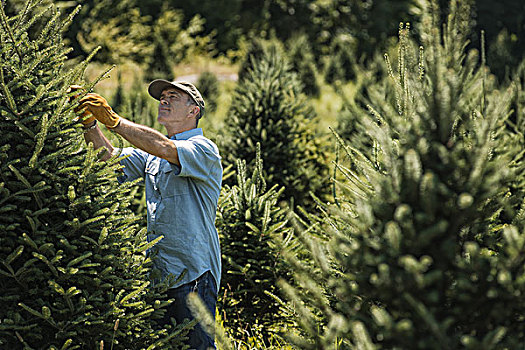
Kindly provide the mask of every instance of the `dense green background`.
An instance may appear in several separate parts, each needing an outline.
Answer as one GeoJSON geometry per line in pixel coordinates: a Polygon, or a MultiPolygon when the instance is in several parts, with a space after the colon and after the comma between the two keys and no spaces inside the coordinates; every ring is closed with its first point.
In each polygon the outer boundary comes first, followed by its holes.
{"type": "MultiPolygon", "coordinates": [[[[128,57],[142,64],[150,60],[142,50],[141,45],[151,46],[155,41],[153,34],[155,23],[169,11],[173,11],[166,18],[170,26],[178,25],[187,29],[193,23],[193,34],[211,37],[204,54],[214,57],[225,55],[236,60],[249,38],[258,37],[267,39],[273,37],[285,41],[299,33],[307,35],[318,63],[320,63],[325,55],[330,55],[333,39],[341,35],[347,35],[351,39],[353,55],[357,61],[370,59],[374,54],[385,50],[389,41],[396,37],[398,22],[418,22],[418,2],[414,0],[328,0],[229,0],[213,1],[153,0],[149,1],[127,0],[115,1],[91,0],[87,1],[53,1],[60,7],[69,9],[82,4],[82,9],[65,35],[74,49],[70,57],[85,56],[92,48],[90,36],[103,37],[106,31],[119,32],[119,36],[135,42],[134,48],[126,47],[132,51],[117,55],[100,53],[94,60],[105,62],[128,57]],[[197,24],[194,20],[196,16],[202,21],[197,24]]],[[[525,3],[517,0],[504,0],[495,2],[486,0],[475,0],[473,5],[471,38],[473,47],[479,47],[481,30],[485,31],[488,61],[500,78],[521,60],[525,51],[523,35],[525,30],[525,3]]],[[[7,13],[13,13],[22,8],[23,0],[7,1],[7,13]]],[[[102,50],[123,51],[124,42],[113,42],[102,50]]],[[[446,10],[448,1],[439,0],[441,7],[446,10]]],[[[180,46],[184,38],[178,37],[177,41],[180,46]]],[[[180,53],[173,63],[181,60],[180,53]]],[[[445,19],[446,11],[442,11],[445,19]]],[[[51,1],[44,0],[43,4],[51,1]]]]}

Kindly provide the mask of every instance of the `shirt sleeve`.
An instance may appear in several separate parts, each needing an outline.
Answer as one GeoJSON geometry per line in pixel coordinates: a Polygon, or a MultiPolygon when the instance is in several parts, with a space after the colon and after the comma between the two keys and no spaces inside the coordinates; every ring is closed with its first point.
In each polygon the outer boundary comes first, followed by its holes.
{"type": "Polygon", "coordinates": [[[206,180],[208,177],[211,170],[216,163],[220,161],[220,157],[216,146],[210,142],[202,140],[189,139],[191,140],[173,140],[176,146],[180,163],[180,167],[174,164],[172,166],[178,176],[195,178],[201,180],[206,180]]]}
{"type": "Polygon", "coordinates": [[[117,149],[117,154],[120,154],[121,159],[120,160],[120,164],[124,166],[123,171],[124,173],[117,178],[120,183],[128,181],[132,181],[139,178],[144,178],[145,174],[145,168],[147,160],[148,154],[142,150],[131,147],[121,149],[117,149]]]}

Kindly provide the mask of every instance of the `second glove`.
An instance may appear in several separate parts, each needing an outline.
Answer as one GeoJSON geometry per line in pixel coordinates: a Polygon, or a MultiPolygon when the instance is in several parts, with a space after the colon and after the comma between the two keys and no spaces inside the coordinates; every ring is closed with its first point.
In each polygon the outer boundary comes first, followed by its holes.
{"type": "Polygon", "coordinates": [[[119,125],[120,121],[120,116],[112,110],[105,98],[98,94],[94,93],[89,93],[80,100],[79,109],[85,108],[89,112],[100,122],[110,129],[114,128],[119,125]]]}

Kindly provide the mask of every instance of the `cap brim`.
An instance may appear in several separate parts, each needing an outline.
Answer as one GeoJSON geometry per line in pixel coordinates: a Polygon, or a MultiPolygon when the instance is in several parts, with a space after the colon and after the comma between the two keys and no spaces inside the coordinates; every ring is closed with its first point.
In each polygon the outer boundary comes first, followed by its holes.
{"type": "Polygon", "coordinates": [[[160,101],[160,97],[163,90],[169,87],[174,87],[178,88],[173,83],[166,80],[160,79],[156,79],[149,84],[148,89],[148,93],[154,98],[160,101]]]}
{"type": "MultiPolygon", "coordinates": [[[[175,88],[189,95],[192,100],[196,103],[200,110],[198,118],[203,117],[205,108],[203,102],[199,103],[196,98],[193,94],[194,94],[187,86],[180,84],[176,82],[172,82],[162,79],[156,79],[151,82],[148,87],[148,92],[151,96],[157,100],[160,100],[161,95],[162,91],[168,88],[175,88]]],[[[199,92],[199,98],[202,99],[202,98],[199,92]]]]}

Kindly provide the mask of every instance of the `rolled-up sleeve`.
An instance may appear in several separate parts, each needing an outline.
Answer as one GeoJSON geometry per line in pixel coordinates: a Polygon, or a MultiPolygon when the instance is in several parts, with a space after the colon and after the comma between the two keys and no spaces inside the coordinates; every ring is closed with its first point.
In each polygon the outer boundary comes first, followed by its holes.
{"type": "Polygon", "coordinates": [[[211,170],[216,163],[220,161],[220,156],[217,149],[213,144],[197,138],[193,138],[189,140],[173,140],[176,146],[180,163],[180,167],[176,165],[172,164],[172,166],[178,176],[185,177],[190,177],[201,180],[206,180],[208,177],[211,170]]]}
{"type": "Polygon", "coordinates": [[[145,168],[148,156],[148,153],[136,148],[130,147],[121,149],[117,150],[117,151],[120,156],[120,164],[124,166],[122,175],[118,176],[118,181],[121,182],[132,181],[139,178],[144,178],[145,172],[145,168]]]}

